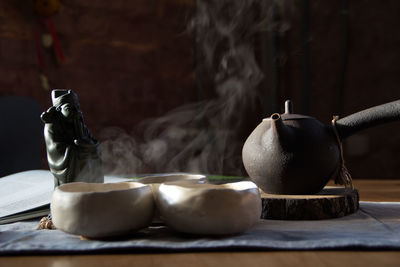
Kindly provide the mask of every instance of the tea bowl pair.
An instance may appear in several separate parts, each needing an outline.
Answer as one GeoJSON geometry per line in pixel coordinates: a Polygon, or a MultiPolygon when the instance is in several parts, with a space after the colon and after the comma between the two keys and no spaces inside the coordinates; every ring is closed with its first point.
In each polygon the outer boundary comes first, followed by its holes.
{"type": "Polygon", "coordinates": [[[205,183],[205,177],[198,175],[181,176],[163,176],[143,178],[139,182],[127,182],[106,184],[72,183],[57,187],[54,192],[51,203],[51,211],[54,225],[59,229],[69,233],[84,236],[88,238],[102,238],[129,234],[149,226],[151,222],[160,220],[173,230],[186,233],[208,235],[222,235],[239,233],[248,229],[260,218],[261,210],[261,202],[258,189],[253,182],[240,182],[228,184],[216,185],[205,183]]]}

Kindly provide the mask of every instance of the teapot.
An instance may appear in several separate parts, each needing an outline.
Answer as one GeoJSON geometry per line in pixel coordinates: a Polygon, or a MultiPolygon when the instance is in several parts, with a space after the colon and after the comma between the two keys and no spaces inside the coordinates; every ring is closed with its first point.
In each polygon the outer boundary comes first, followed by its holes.
{"type": "Polygon", "coordinates": [[[331,178],[334,178],[336,183],[347,185],[351,185],[351,178],[344,165],[342,140],[358,131],[388,122],[400,120],[400,100],[373,107],[340,119],[334,117],[331,125],[325,125],[313,117],[293,113],[292,102],[288,99],[285,103],[285,110],[283,114],[275,113],[261,122],[248,137],[243,147],[242,156],[244,166],[251,180],[259,186],[264,192],[272,194],[315,194],[322,190],[331,178]]]}

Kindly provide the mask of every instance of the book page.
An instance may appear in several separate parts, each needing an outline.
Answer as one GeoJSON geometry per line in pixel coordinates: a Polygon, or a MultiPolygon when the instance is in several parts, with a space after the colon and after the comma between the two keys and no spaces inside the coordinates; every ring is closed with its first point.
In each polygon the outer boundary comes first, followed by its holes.
{"type": "Polygon", "coordinates": [[[0,178],[0,217],[6,216],[38,207],[50,203],[52,193],[54,186],[54,178],[50,171],[42,170],[33,170],[31,171],[27,171],[14,174],[0,178]]]}
{"type": "MultiPolygon", "coordinates": [[[[6,216],[36,208],[50,203],[52,194],[54,189],[54,178],[51,172],[47,170],[31,170],[10,175],[0,178],[0,218],[6,216]]],[[[119,177],[105,176],[105,182],[110,183],[128,181],[132,179],[118,178],[119,177]]]]}

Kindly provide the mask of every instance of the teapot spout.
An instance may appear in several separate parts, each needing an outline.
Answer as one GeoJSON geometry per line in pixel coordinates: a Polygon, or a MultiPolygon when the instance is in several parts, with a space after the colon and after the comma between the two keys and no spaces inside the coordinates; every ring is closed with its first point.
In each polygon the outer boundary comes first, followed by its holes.
{"type": "Polygon", "coordinates": [[[279,113],[275,113],[270,116],[271,121],[271,130],[275,140],[279,145],[281,148],[285,150],[285,147],[290,147],[291,144],[293,140],[293,137],[291,129],[283,123],[283,121],[279,113]]]}

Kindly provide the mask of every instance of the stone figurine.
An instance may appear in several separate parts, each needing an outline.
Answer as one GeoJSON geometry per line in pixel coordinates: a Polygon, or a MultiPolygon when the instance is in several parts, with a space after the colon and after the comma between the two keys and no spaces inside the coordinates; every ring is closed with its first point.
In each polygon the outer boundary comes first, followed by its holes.
{"type": "Polygon", "coordinates": [[[62,184],[73,182],[89,182],[103,183],[104,179],[101,156],[100,144],[91,134],[89,130],[84,123],[77,95],[72,90],[56,89],[51,92],[52,104],[54,105],[46,111],[42,113],[41,118],[45,124],[44,131],[44,135],[47,152],[47,157],[50,170],[54,176],[54,185],[56,187],[62,184]]]}

